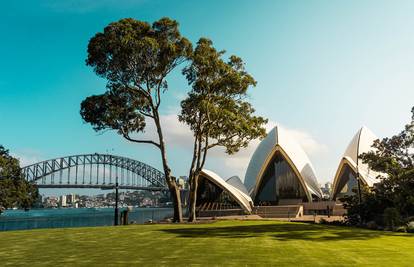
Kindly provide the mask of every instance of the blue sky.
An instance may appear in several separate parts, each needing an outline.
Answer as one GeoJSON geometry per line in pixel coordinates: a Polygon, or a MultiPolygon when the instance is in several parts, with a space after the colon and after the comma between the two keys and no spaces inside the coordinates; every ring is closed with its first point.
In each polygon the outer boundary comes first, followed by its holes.
{"type": "MultiPolygon", "coordinates": [[[[69,0],[62,1],[2,1],[0,11],[0,142],[26,162],[74,154],[113,151],[112,153],[131,157],[161,168],[159,152],[151,147],[127,143],[114,133],[96,134],[89,125],[83,123],[79,114],[79,106],[84,97],[104,91],[105,81],[97,77],[85,64],[87,41],[109,23],[127,17],[152,22],[166,15],[179,21],[182,34],[194,42],[204,36],[212,39],[216,47],[243,58],[247,68],[259,83],[250,92],[250,99],[259,114],[288,128],[305,148],[314,165],[320,182],[331,181],[342,153],[355,132],[364,124],[380,137],[389,136],[399,131],[410,118],[410,110],[414,103],[414,16],[414,2],[410,1],[162,1],[69,0]]],[[[166,95],[162,112],[168,128],[169,160],[175,175],[187,175],[190,161],[189,141],[186,130],[174,121],[179,107],[179,102],[188,90],[185,80],[177,72],[168,78],[170,89],[166,95]]],[[[250,148],[232,157],[227,157],[220,151],[213,152],[206,166],[225,177],[235,174],[243,176],[248,159],[254,148],[254,144],[250,148]]]]}

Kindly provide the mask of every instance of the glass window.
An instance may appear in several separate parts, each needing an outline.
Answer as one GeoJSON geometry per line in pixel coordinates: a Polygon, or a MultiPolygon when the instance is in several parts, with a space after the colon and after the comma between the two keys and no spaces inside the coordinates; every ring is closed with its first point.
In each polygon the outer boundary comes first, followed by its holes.
{"type": "Polygon", "coordinates": [[[265,173],[261,181],[259,188],[257,192],[255,201],[255,205],[276,205],[278,202],[278,195],[276,192],[275,166],[272,162],[271,163],[265,172],[265,173]]]}
{"type": "Polygon", "coordinates": [[[200,175],[198,183],[197,198],[196,207],[214,207],[219,207],[219,209],[240,208],[238,204],[232,197],[229,193],[210,181],[204,177],[200,175]]]}
{"type": "Polygon", "coordinates": [[[276,205],[290,202],[286,200],[291,200],[291,203],[297,203],[303,201],[308,201],[304,190],[297,176],[290,165],[282,155],[281,153],[276,153],[276,154],[267,168],[259,186],[255,199],[255,205],[276,205]]]}
{"type": "Polygon", "coordinates": [[[345,164],[340,173],[338,185],[334,194],[334,198],[341,198],[347,196],[353,195],[355,194],[355,190],[357,190],[358,183],[356,177],[356,173],[348,166],[350,165],[345,164]]]}

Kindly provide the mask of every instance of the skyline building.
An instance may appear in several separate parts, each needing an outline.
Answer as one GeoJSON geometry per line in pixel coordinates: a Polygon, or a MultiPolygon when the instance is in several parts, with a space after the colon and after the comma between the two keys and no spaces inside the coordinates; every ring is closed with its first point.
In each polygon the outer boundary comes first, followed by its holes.
{"type": "Polygon", "coordinates": [[[65,207],[67,206],[66,199],[66,195],[61,195],[59,198],[59,203],[60,207],[65,207]]]}

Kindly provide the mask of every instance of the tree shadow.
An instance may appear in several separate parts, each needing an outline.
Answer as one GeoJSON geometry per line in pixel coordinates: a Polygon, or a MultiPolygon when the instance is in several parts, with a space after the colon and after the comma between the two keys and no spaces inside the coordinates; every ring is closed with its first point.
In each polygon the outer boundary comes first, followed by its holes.
{"type": "Polygon", "coordinates": [[[174,234],[182,238],[248,238],[269,236],[281,241],[299,240],[316,241],[320,242],[327,241],[356,240],[361,240],[378,238],[384,236],[399,236],[412,237],[413,235],[404,235],[397,233],[386,232],[363,229],[341,226],[332,226],[311,224],[299,223],[276,223],[274,224],[252,225],[224,226],[222,227],[199,227],[185,228],[165,229],[159,230],[167,233],[174,234]]]}

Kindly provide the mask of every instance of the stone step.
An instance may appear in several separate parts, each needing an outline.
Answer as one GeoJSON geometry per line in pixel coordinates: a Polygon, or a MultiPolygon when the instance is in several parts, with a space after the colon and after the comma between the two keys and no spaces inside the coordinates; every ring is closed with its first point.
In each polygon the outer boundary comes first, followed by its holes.
{"type": "Polygon", "coordinates": [[[253,213],[260,216],[264,218],[296,218],[302,216],[303,212],[303,210],[302,206],[298,205],[291,205],[287,206],[259,206],[254,208],[253,213]]]}

